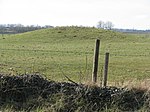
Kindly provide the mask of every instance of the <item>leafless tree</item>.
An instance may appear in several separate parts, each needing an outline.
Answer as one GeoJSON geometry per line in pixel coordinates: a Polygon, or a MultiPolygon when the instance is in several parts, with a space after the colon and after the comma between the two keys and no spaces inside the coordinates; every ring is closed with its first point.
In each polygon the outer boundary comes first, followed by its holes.
{"type": "Polygon", "coordinates": [[[111,30],[114,26],[114,24],[112,22],[108,21],[107,22],[99,21],[97,27],[99,28],[111,30]]]}
{"type": "Polygon", "coordinates": [[[103,28],[104,30],[105,26],[105,23],[103,21],[99,21],[97,27],[99,28],[103,28]]]}
{"type": "Polygon", "coordinates": [[[105,29],[111,30],[114,26],[114,24],[112,22],[108,21],[105,23],[105,29]]]}

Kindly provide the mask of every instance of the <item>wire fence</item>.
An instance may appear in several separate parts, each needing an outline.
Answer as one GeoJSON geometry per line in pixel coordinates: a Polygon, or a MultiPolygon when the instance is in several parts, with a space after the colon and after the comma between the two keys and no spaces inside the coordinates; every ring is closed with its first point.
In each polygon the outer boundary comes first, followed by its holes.
{"type": "MultiPolygon", "coordinates": [[[[88,51],[84,52],[76,51],[66,51],[52,50],[42,50],[38,49],[34,50],[30,49],[4,49],[0,48],[0,50],[5,52],[6,51],[12,51],[27,52],[38,52],[51,53],[51,52],[58,53],[72,54],[77,55],[84,55],[82,54],[86,55],[84,54],[88,55],[92,54],[93,56],[93,52],[88,51]]],[[[114,57],[120,57],[118,56],[122,57],[120,56],[127,57],[143,57],[141,56],[145,57],[149,57],[150,56],[150,52],[146,52],[145,54],[121,54],[111,53],[110,55],[114,57]]],[[[104,56],[105,54],[104,53],[100,53],[100,55],[104,56]]]]}
{"type": "MultiPolygon", "coordinates": [[[[7,48],[9,49],[4,48],[0,48],[0,71],[1,73],[14,74],[35,73],[39,73],[51,78],[51,79],[58,80],[64,80],[64,76],[61,75],[64,74],[75,80],[80,81],[82,80],[82,78],[87,80],[87,77],[90,81],[91,80],[93,57],[93,50],[86,51],[88,50],[82,51],[71,51],[67,50],[62,51],[58,50],[52,50],[30,49],[21,49],[7,48]]],[[[120,51],[122,52],[125,50],[119,50],[114,52],[110,50],[110,58],[108,76],[109,80],[121,80],[133,78],[140,78],[138,79],[146,78],[150,78],[150,52],[145,52],[142,54],[138,53],[136,54],[132,53],[126,54],[128,53],[120,53],[120,51]]],[[[103,71],[105,51],[104,50],[100,51],[100,55],[99,66],[98,75],[100,78],[102,73],[103,75],[103,71]]]]}

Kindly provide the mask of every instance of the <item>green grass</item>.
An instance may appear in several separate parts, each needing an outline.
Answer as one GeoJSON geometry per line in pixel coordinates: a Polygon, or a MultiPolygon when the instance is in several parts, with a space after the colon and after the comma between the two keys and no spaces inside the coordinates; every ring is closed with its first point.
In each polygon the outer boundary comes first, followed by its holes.
{"type": "Polygon", "coordinates": [[[95,39],[97,38],[101,39],[101,44],[99,66],[99,77],[101,74],[101,70],[104,65],[104,56],[105,52],[110,52],[109,73],[109,81],[116,81],[138,79],[145,79],[150,78],[150,45],[149,47],[150,39],[150,35],[148,34],[144,35],[140,34],[133,35],[117,33],[118,32],[109,31],[100,29],[92,28],[65,27],[60,27],[62,28],[47,29],[30,32],[20,34],[12,35],[8,35],[0,36],[0,73],[20,74],[38,72],[53,80],[63,81],[65,80],[63,74],[78,82],[82,79],[82,81],[86,81],[91,79],[92,67],[93,55],[95,43],[95,39]]]}

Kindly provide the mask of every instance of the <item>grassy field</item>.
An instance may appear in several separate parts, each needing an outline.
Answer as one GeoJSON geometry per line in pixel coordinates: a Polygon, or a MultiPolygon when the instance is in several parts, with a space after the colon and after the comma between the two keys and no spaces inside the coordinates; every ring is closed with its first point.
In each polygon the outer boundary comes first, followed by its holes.
{"type": "Polygon", "coordinates": [[[95,43],[95,39],[99,38],[101,41],[100,57],[99,64],[99,70],[98,74],[100,79],[102,73],[102,69],[104,65],[104,56],[105,52],[110,52],[109,72],[109,76],[108,80],[113,82],[137,79],[141,80],[150,78],[150,45],[149,47],[150,41],[150,34],[124,34],[100,29],[92,28],[65,27],[59,27],[59,28],[39,30],[20,34],[12,35],[3,35],[5,36],[0,35],[0,72],[10,74],[38,73],[42,74],[47,77],[54,80],[62,81],[66,80],[63,74],[64,74],[73,80],[79,82],[85,82],[91,80],[92,67],[93,55],[95,43]]]}

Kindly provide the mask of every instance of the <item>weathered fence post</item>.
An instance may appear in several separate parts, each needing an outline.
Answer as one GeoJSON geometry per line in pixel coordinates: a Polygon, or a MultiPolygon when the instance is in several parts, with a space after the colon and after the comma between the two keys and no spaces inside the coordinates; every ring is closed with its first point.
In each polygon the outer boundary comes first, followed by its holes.
{"type": "Polygon", "coordinates": [[[105,60],[104,73],[104,87],[108,86],[107,85],[107,82],[108,70],[109,57],[109,53],[107,52],[105,55],[105,60]]]}
{"type": "Polygon", "coordinates": [[[92,82],[95,83],[97,82],[97,78],[98,64],[99,52],[100,40],[98,39],[97,38],[95,48],[93,61],[93,65],[92,78],[92,82]]]}

